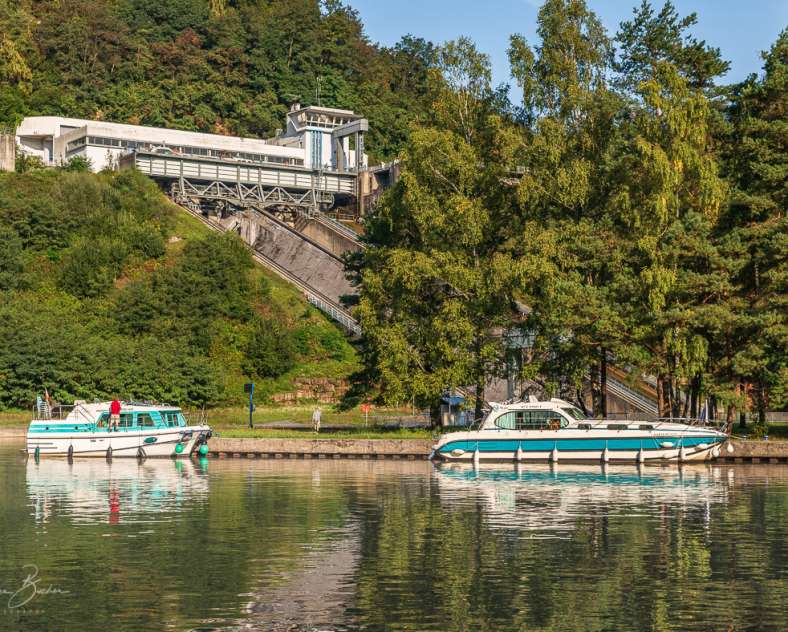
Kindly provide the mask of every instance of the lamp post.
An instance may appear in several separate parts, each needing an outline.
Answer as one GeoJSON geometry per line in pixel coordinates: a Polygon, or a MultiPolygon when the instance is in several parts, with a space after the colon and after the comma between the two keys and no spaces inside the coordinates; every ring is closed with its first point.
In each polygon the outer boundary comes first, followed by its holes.
{"type": "Polygon", "coordinates": [[[253,427],[253,416],[254,406],[253,401],[254,387],[254,383],[246,383],[244,386],[244,392],[249,394],[249,428],[252,429],[253,427]]]}

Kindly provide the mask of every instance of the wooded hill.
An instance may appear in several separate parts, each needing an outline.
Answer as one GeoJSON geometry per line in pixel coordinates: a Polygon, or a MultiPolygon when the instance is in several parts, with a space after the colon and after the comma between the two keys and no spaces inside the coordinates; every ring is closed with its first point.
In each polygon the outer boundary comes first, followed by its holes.
{"type": "Polygon", "coordinates": [[[393,158],[402,147],[410,123],[426,111],[425,86],[426,72],[434,60],[434,46],[418,38],[405,37],[391,49],[370,44],[356,12],[336,0],[173,0],[158,2],[141,0],[0,0],[0,124],[14,126],[23,116],[51,114],[218,133],[270,137],[283,125],[289,103],[318,104],[356,110],[371,120],[366,149],[377,159],[393,158]]]}
{"type": "Polygon", "coordinates": [[[294,376],[345,377],[356,368],[355,353],[340,330],[288,285],[256,264],[238,237],[216,234],[169,202],[150,179],[133,172],[97,175],[56,170],[40,170],[24,174],[0,174],[0,341],[0,407],[28,407],[46,386],[58,401],[114,397],[151,399],[189,405],[242,404],[244,381],[255,379],[258,402],[274,392],[290,389],[294,376]]]}

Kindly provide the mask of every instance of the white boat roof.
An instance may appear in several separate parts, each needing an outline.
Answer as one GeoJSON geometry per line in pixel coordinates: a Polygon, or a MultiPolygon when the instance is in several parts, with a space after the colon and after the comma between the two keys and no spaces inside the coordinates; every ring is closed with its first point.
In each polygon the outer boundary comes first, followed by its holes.
{"type": "Polygon", "coordinates": [[[506,403],[501,403],[491,402],[490,404],[493,410],[500,410],[504,409],[509,410],[553,410],[557,407],[568,407],[577,408],[576,404],[557,398],[551,398],[550,400],[540,401],[521,401],[506,403]]]}

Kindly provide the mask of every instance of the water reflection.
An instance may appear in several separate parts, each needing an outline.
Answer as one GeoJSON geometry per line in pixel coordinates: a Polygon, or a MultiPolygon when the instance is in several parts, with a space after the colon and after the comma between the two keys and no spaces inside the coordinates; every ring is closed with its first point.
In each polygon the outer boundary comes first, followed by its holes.
{"type": "Polygon", "coordinates": [[[208,492],[207,461],[149,459],[142,462],[132,459],[116,459],[110,462],[101,459],[81,460],[71,463],[58,459],[42,459],[38,462],[31,458],[26,463],[26,489],[33,516],[37,523],[48,523],[55,515],[67,515],[73,522],[84,524],[106,522],[110,524],[159,521],[164,520],[207,496],[208,492]]]}
{"type": "Polygon", "coordinates": [[[718,467],[696,466],[689,468],[647,468],[630,465],[583,465],[571,464],[485,465],[481,469],[464,464],[435,464],[433,472],[442,504],[447,509],[460,508],[470,503],[482,503],[487,525],[546,533],[576,530],[578,518],[594,514],[615,515],[651,515],[661,507],[683,510],[700,507],[708,509],[709,505],[725,502],[732,472],[718,467]]]}
{"type": "Polygon", "coordinates": [[[785,545],[785,521],[788,517],[788,467],[774,465],[669,467],[555,465],[440,465],[414,461],[267,460],[223,459],[204,464],[154,459],[102,461],[21,460],[18,450],[0,450],[0,521],[0,589],[18,586],[25,564],[37,564],[44,582],[70,592],[43,597],[26,619],[0,621],[0,630],[80,629],[89,632],[112,629],[411,630],[641,630],[646,631],[777,630],[788,615],[788,549],[785,545]]]}

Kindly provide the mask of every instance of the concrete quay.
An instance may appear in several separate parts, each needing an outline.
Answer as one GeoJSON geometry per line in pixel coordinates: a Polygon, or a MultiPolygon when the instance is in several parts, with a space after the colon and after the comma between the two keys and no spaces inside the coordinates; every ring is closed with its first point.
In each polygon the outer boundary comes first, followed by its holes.
{"type": "MultiPolygon", "coordinates": [[[[428,459],[434,441],[430,439],[321,439],[317,438],[291,439],[246,438],[242,439],[224,438],[212,438],[209,444],[211,458],[301,458],[305,459],[322,458],[347,459],[428,459]]],[[[788,463],[788,441],[752,441],[733,439],[734,452],[729,454],[724,448],[716,463],[788,463]]]]}
{"type": "Polygon", "coordinates": [[[434,441],[427,439],[311,439],[214,438],[209,441],[210,457],[222,458],[231,457],[262,458],[294,458],[397,459],[427,459],[434,441]]]}

